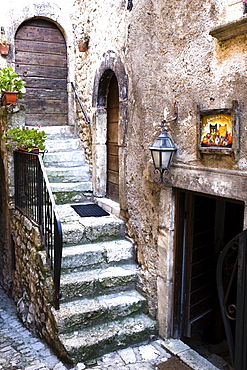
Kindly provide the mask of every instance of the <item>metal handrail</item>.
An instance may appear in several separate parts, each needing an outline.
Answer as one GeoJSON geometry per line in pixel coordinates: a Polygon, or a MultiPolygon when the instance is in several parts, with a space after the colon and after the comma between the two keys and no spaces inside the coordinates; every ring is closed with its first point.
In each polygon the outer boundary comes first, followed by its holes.
{"type": "Polygon", "coordinates": [[[72,87],[75,93],[75,95],[78,101],[84,116],[87,123],[88,124],[90,124],[90,120],[83,105],[78,93],[73,82],[71,82],[72,87]]]}
{"type": "Polygon", "coordinates": [[[233,366],[235,370],[247,370],[247,285],[247,229],[246,229],[232,239],[222,250],[218,259],[217,268],[217,285],[219,302],[225,329],[226,337],[233,366]]]}
{"type": "Polygon", "coordinates": [[[60,291],[61,262],[62,260],[62,228],[54,198],[50,186],[46,173],[43,161],[41,155],[33,153],[14,151],[15,186],[15,196],[16,208],[37,224],[40,230],[45,247],[47,258],[51,271],[54,283],[55,293],[54,305],[55,309],[59,309],[60,291]]]}

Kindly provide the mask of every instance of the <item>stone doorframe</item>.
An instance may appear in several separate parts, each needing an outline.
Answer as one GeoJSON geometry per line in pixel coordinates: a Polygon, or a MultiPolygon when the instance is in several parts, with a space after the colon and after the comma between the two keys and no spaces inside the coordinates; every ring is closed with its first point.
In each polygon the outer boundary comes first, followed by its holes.
{"type": "Polygon", "coordinates": [[[106,109],[107,105],[107,96],[111,77],[115,74],[118,82],[119,92],[119,127],[118,134],[119,156],[119,196],[120,212],[123,217],[126,217],[126,170],[126,151],[127,139],[128,117],[128,78],[123,64],[119,56],[118,57],[114,51],[107,51],[103,56],[102,60],[98,69],[95,74],[93,91],[92,104],[94,111],[94,116],[92,126],[92,141],[93,163],[93,174],[94,196],[98,198],[106,197],[107,171],[107,149],[106,145],[107,139],[107,113],[106,109]]]}

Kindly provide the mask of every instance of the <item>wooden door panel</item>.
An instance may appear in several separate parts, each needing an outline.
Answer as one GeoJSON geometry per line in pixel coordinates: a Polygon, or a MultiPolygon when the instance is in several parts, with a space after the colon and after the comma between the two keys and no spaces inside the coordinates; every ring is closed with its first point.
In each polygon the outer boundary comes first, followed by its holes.
{"type": "Polygon", "coordinates": [[[114,184],[110,182],[108,182],[108,191],[111,195],[110,199],[116,202],[119,202],[119,186],[118,184],[114,184]]]}
{"type": "Polygon", "coordinates": [[[213,268],[210,271],[210,269],[205,271],[203,270],[202,270],[200,275],[200,279],[195,278],[197,277],[191,279],[191,290],[194,291],[198,289],[200,289],[200,287],[206,285],[211,278],[213,273],[214,273],[213,268]]]}
{"type": "Polygon", "coordinates": [[[118,152],[119,154],[118,141],[119,107],[119,94],[117,80],[114,74],[110,82],[108,97],[107,102],[107,197],[119,203],[119,159],[118,152]]]}
{"type": "Polygon", "coordinates": [[[64,67],[55,68],[52,66],[43,66],[42,68],[32,65],[26,65],[19,64],[18,69],[19,67],[19,73],[25,77],[25,81],[27,81],[27,78],[41,78],[41,77],[45,78],[60,79],[65,79],[66,81],[67,75],[67,70],[66,66],[64,67]]]}
{"type": "Polygon", "coordinates": [[[34,19],[26,22],[19,28],[16,34],[15,50],[16,54],[15,61],[16,65],[15,69],[26,82],[26,94],[23,95],[22,103],[26,104],[26,121],[28,125],[64,125],[68,124],[68,106],[67,83],[67,57],[65,40],[61,32],[56,25],[43,19],[34,19]]]}
{"type": "Polygon", "coordinates": [[[108,130],[107,128],[108,136],[107,134],[108,138],[108,143],[113,143],[117,144],[118,142],[118,122],[114,122],[113,124],[112,122],[108,124],[108,130]]]}
{"type": "Polygon", "coordinates": [[[118,184],[118,173],[115,171],[113,171],[109,170],[108,173],[108,181],[114,184],[118,184]]]}
{"type": "Polygon", "coordinates": [[[211,245],[211,243],[206,243],[202,242],[200,248],[196,248],[193,252],[192,259],[192,263],[196,262],[200,259],[203,260],[208,258],[208,249],[210,249],[211,245]]]}
{"type": "Polygon", "coordinates": [[[118,145],[115,143],[109,143],[108,141],[107,145],[108,153],[109,155],[118,156],[118,145]]]}
{"type": "Polygon", "coordinates": [[[20,39],[37,42],[40,41],[44,41],[48,43],[60,43],[64,44],[64,38],[60,31],[53,23],[43,20],[36,20],[34,21],[29,21],[18,30],[18,39],[20,39]]]}
{"type": "MultiPolygon", "coordinates": [[[[67,92],[60,90],[55,90],[49,91],[45,89],[40,89],[38,90],[34,88],[29,88],[28,93],[28,97],[26,100],[26,101],[34,99],[37,99],[58,100],[64,101],[65,104],[67,101],[67,92]]],[[[66,105],[66,110],[67,108],[67,103],[66,105]]]]}
{"type": "MultiPolygon", "coordinates": [[[[58,80],[50,78],[51,79],[45,78],[38,78],[40,77],[34,78],[28,78],[28,77],[24,79],[27,83],[27,89],[31,88],[35,88],[41,90],[46,90],[53,91],[55,94],[59,91],[57,90],[66,92],[67,84],[65,80],[58,80]]],[[[27,94],[23,95],[26,96],[26,95],[27,94]]],[[[27,97],[28,99],[28,94],[27,97]]]]}
{"type": "Polygon", "coordinates": [[[200,315],[193,319],[191,321],[187,337],[191,337],[196,333],[200,332],[202,328],[204,328],[209,324],[210,324],[212,316],[212,312],[210,308],[208,311],[206,311],[200,315]]]}
{"type": "Polygon", "coordinates": [[[214,245],[215,201],[214,199],[196,195],[188,194],[189,199],[188,218],[192,224],[187,228],[187,233],[186,237],[187,241],[186,262],[187,269],[185,287],[186,306],[185,308],[186,312],[184,326],[184,336],[191,337],[203,328],[207,319],[210,323],[211,308],[213,296],[213,281],[212,274],[214,251],[214,245]],[[203,305],[199,302],[204,301],[203,305]]]}
{"type": "Polygon", "coordinates": [[[199,316],[205,312],[205,311],[207,312],[212,309],[211,308],[209,304],[208,296],[204,297],[201,301],[197,302],[196,303],[196,304],[191,306],[190,319],[194,318],[192,317],[197,317],[199,314],[199,316]]]}
{"type": "Polygon", "coordinates": [[[47,54],[40,53],[26,52],[18,51],[18,48],[16,51],[16,57],[15,62],[17,63],[17,67],[18,69],[18,64],[26,64],[30,66],[32,64],[36,66],[37,67],[48,66],[52,66],[58,68],[67,66],[66,55],[51,54],[45,53],[47,54]]]}
{"type": "Polygon", "coordinates": [[[111,108],[108,112],[111,124],[114,123],[118,124],[119,114],[119,107],[117,106],[118,107],[111,108]]]}
{"type": "MultiPolygon", "coordinates": [[[[198,289],[192,292],[191,293],[190,302],[191,306],[192,306],[200,302],[200,301],[205,299],[211,295],[212,291],[212,285],[210,281],[207,285],[203,286],[202,286],[198,289]]],[[[190,316],[191,318],[191,315],[190,316]]]]}
{"type": "MultiPolygon", "coordinates": [[[[213,257],[211,254],[211,256],[205,259],[198,260],[198,261],[193,263],[191,266],[191,278],[193,278],[199,275],[200,276],[202,271],[211,271],[213,264],[213,257]]],[[[205,251],[204,253],[206,253],[205,251]]],[[[209,251],[208,253],[210,253],[209,251]]]]}
{"type": "Polygon", "coordinates": [[[64,102],[60,100],[51,100],[45,99],[47,100],[41,99],[32,99],[32,100],[25,102],[27,103],[27,107],[31,110],[35,110],[35,113],[47,113],[47,114],[51,113],[56,114],[63,113],[67,113],[67,109],[63,112],[64,107],[66,109],[64,102]]]}
{"type": "Polygon", "coordinates": [[[43,126],[47,126],[52,125],[52,126],[56,125],[61,126],[63,125],[67,118],[67,114],[49,114],[45,113],[41,114],[34,114],[30,113],[32,114],[26,114],[26,124],[29,126],[37,126],[37,122],[43,126]]]}
{"type": "MultiPolygon", "coordinates": [[[[18,39],[20,40],[16,40],[15,46],[19,51],[19,53],[23,52],[24,53],[29,52],[33,52],[33,42],[32,40],[24,39],[18,39]]],[[[50,53],[59,54],[66,53],[66,47],[64,44],[60,43],[53,43],[49,48],[50,53]]],[[[47,51],[47,41],[48,40],[44,41],[35,42],[35,52],[40,53],[46,53],[47,51]]]]}
{"type": "Polygon", "coordinates": [[[108,156],[108,170],[111,170],[117,172],[118,175],[119,167],[119,163],[118,156],[108,156]]]}

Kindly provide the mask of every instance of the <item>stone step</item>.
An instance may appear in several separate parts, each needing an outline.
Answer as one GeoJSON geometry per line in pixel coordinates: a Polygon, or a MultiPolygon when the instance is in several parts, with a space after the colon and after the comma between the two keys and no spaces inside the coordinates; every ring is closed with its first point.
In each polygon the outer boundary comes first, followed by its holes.
{"type": "Polygon", "coordinates": [[[85,182],[65,183],[50,183],[51,188],[55,199],[56,204],[79,203],[88,202],[92,202],[93,200],[93,186],[91,181],[83,181],[85,182]]]}
{"type": "Polygon", "coordinates": [[[44,155],[43,160],[44,163],[46,167],[76,167],[83,166],[86,164],[86,160],[84,152],[81,150],[70,150],[72,151],[62,152],[49,152],[44,155]]]}
{"type": "Polygon", "coordinates": [[[117,239],[119,240],[105,241],[105,242],[80,245],[72,246],[63,248],[62,269],[64,271],[71,271],[73,270],[80,271],[102,267],[110,266],[115,265],[122,263],[133,263],[134,257],[134,251],[133,244],[129,241],[125,239],[117,239]]]}
{"type": "Polygon", "coordinates": [[[63,126],[46,126],[42,127],[42,130],[45,131],[46,135],[48,139],[55,139],[74,138],[75,136],[75,132],[74,126],[71,126],[65,125],[63,126]]]}
{"type": "Polygon", "coordinates": [[[128,317],[122,320],[115,320],[111,322],[104,323],[96,326],[80,330],[75,333],[60,334],[59,338],[68,352],[68,356],[75,362],[90,360],[111,352],[148,340],[152,336],[157,335],[157,326],[156,322],[144,314],[140,314],[133,317],[128,317]]]}
{"type": "Polygon", "coordinates": [[[110,293],[112,291],[116,292],[125,290],[133,288],[133,286],[136,280],[137,272],[137,267],[134,265],[124,265],[115,267],[110,267],[103,269],[98,269],[79,272],[72,272],[68,274],[61,274],[61,292],[63,301],[84,297],[110,293]]]}
{"type": "Polygon", "coordinates": [[[72,167],[46,167],[46,171],[49,181],[49,182],[53,183],[70,182],[68,183],[77,182],[82,182],[86,181],[87,182],[91,180],[89,170],[89,166],[85,165],[86,166],[72,167]]]}
{"type": "Polygon", "coordinates": [[[74,300],[70,302],[61,302],[60,309],[59,311],[55,311],[55,316],[59,329],[59,333],[71,332],[71,331],[80,329],[90,325],[95,325],[131,315],[141,311],[146,313],[146,301],[144,297],[140,295],[137,291],[133,290],[130,291],[122,292],[86,299],[74,300]]]}
{"type": "Polygon", "coordinates": [[[80,149],[81,151],[81,142],[79,138],[73,138],[69,139],[58,139],[52,140],[54,139],[48,139],[45,141],[46,149],[47,149],[49,153],[56,152],[64,151],[68,151],[80,149]]]}
{"type": "Polygon", "coordinates": [[[64,246],[99,242],[116,239],[117,238],[125,238],[126,228],[124,221],[111,214],[109,216],[97,217],[80,217],[68,203],[63,205],[58,205],[57,208],[60,218],[62,224],[63,236],[63,240],[64,246]]]}

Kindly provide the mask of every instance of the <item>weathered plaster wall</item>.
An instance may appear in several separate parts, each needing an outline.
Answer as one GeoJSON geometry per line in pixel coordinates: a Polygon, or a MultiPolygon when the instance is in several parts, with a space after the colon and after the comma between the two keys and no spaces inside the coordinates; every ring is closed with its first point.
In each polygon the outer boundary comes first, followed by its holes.
{"type": "MultiPolygon", "coordinates": [[[[173,197],[169,187],[173,186],[214,195],[246,200],[245,190],[246,166],[246,132],[245,128],[246,110],[245,104],[246,86],[246,49],[244,36],[221,43],[208,34],[212,28],[242,16],[242,8],[225,2],[208,0],[203,2],[197,0],[180,2],[142,0],[133,2],[133,11],[127,11],[127,2],[121,1],[116,2],[106,1],[102,4],[89,1],[77,2],[78,9],[82,9],[85,4],[87,13],[77,17],[82,21],[82,28],[91,35],[89,52],[76,55],[77,82],[84,92],[85,102],[92,92],[94,71],[101,56],[106,50],[112,50],[118,54],[125,66],[128,77],[128,110],[129,114],[127,138],[127,167],[125,175],[129,233],[137,241],[138,259],[142,270],[140,285],[149,297],[149,307],[153,314],[159,305],[160,317],[167,316],[162,325],[162,333],[167,332],[171,299],[171,290],[168,285],[172,282],[173,254],[173,197]],[[206,109],[232,107],[232,100],[239,100],[241,117],[240,130],[240,149],[239,158],[224,156],[206,155],[199,157],[197,149],[198,145],[198,124],[197,105],[201,104],[206,109]],[[174,161],[171,180],[166,192],[166,186],[152,183],[152,165],[149,147],[160,131],[160,125],[164,108],[168,107],[169,117],[173,116],[173,102],[178,101],[179,116],[178,121],[169,125],[168,130],[178,148],[174,161]]],[[[88,99],[88,108],[90,111],[90,100],[88,99]]]]}

